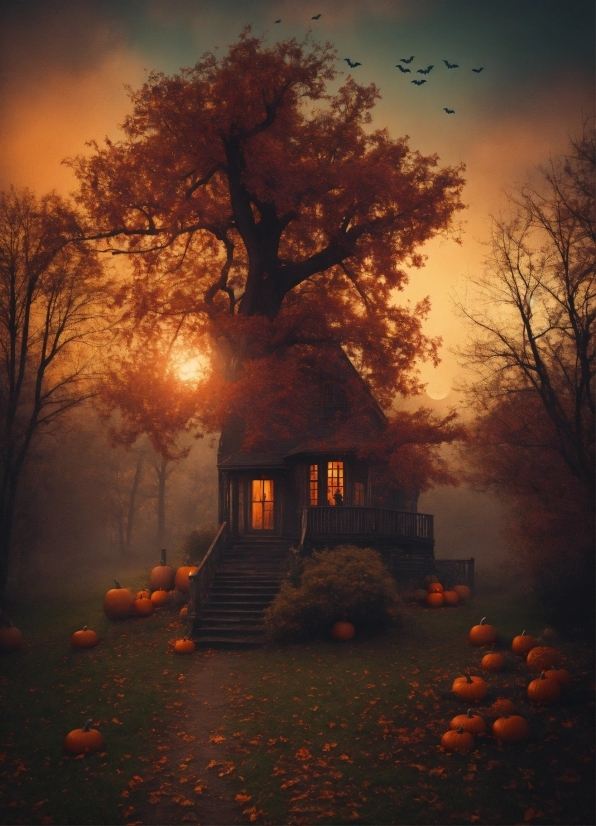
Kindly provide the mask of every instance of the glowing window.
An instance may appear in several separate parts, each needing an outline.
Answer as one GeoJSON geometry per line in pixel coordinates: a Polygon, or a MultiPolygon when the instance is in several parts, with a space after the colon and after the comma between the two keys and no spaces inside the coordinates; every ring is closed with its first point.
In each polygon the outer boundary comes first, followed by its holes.
{"type": "Polygon", "coordinates": [[[354,505],[363,506],[365,505],[365,488],[364,483],[360,482],[354,482],[354,505]]]}
{"type": "Polygon", "coordinates": [[[342,502],[344,497],[344,463],[340,461],[336,462],[328,462],[327,473],[327,501],[329,505],[337,505],[336,494],[340,494],[342,502]]]}
{"type": "Polygon", "coordinates": [[[319,469],[317,464],[312,464],[309,469],[309,502],[311,506],[318,506],[318,495],[319,473],[319,469]]]}
{"type": "Polygon", "coordinates": [[[256,530],[273,530],[274,526],[274,489],[273,480],[267,479],[254,479],[252,483],[251,520],[251,527],[256,530]]]}

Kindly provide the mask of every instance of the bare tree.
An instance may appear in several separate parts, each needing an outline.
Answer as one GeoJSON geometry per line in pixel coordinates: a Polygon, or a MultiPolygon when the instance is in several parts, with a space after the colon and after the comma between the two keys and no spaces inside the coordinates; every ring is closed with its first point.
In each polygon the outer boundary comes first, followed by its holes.
{"type": "Polygon", "coordinates": [[[42,431],[48,428],[63,414],[89,396],[91,373],[106,325],[103,276],[96,254],[78,239],[84,234],[77,213],[54,193],[38,198],[29,191],[10,190],[0,193],[0,582],[0,597],[4,594],[8,572],[15,505],[19,480],[33,440],[42,431]]]}

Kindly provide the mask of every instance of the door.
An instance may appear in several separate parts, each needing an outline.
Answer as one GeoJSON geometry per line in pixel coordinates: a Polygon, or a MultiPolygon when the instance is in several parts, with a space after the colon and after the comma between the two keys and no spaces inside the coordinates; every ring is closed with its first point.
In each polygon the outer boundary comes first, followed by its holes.
{"type": "Polygon", "coordinates": [[[274,483],[272,479],[253,479],[251,489],[251,528],[254,530],[274,530],[274,483]]]}

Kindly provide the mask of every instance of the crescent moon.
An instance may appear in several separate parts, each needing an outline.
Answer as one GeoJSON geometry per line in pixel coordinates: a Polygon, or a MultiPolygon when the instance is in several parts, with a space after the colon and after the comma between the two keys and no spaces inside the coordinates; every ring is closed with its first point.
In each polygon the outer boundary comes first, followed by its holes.
{"type": "Polygon", "coordinates": [[[436,400],[441,400],[447,397],[451,391],[451,388],[447,387],[444,385],[436,385],[426,389],[426,393],[431,399],[436,400]]]}

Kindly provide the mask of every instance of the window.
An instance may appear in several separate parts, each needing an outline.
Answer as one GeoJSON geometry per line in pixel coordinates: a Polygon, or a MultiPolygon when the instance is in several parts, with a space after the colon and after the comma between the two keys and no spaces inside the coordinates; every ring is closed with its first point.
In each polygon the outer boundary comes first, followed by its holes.
{"type": "Polygon", "coordinates": [[[251,522],[252,529],[259,530],[274,530],[274,507],[273,480],[267,479],[256,479],[252,481],[251,522]]]}
{"type": "Polygon", "coordinates": [[[361,506],[365,506],[365,487],[364,483],[360,482],[354,482],[354,505],[361,506]]]}
{"type": "Polygon", "coordinates": [[[317,464],[311,464],[309,470],[309,504],[312,506],[317,506],[318,502],[319,469],[317,464]]]}
{"type": "Polygon", "coordinates": [[[328,462],[327,475],[327,503],[330,505],[335,505],[337,500],[333,497],[339,492],[343,501],[344,495],[344,461],[328,462]]]}

